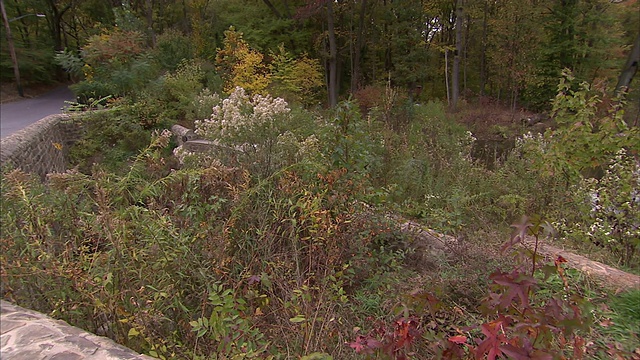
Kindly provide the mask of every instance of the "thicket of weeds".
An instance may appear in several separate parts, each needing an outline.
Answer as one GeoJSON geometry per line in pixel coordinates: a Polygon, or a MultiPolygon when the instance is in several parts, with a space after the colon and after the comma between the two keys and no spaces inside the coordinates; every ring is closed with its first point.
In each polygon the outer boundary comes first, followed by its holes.
{"type": "MultiPolygon", "coordinates": [[[[347,359],[354,358],[426,359],[437,358],[633,358],[638,348],[637,330],[631,321],[637,293],[612,295],[579,273],[564,268],[561,257],[549,264],[534,264],[531,253],[510,250],[528,233],[542,239],[551,222],[607,219],[599,229],[616,225],[603,247],[614,254],[625,254],[633,267],[638,247],[627,233],[635,230],[634,205],[634,130],[625,128],[616,115],[600,116],[589,110],[588,89],[569,91],[562,82],[555,110],[566,123],[577,110],[582,124],[591,123],[590,131],[575,134],[566,129],[520,141],[511,156],[490,171],[470,157],[473,135],[447,115],[440,103],[413,105],[388,88],[361,109],[353,102],[342,102],[335,111],[318,114],[290,107],[271,97],[249,97],[237,90],[225,102],[206,92],[214,111],[208,119],[196,123],[196,131],[219,141],[220,146],[233,152],[201,155],[175,151],[182,165],[169,153],[171,133],[155,132],[149,145],[118,168],[84,164],[78,169],[50,176],[46,185],[21,171],[6,169],[2,181],[2,297],[44,312],[158,358],[224,359],[259,358],[347,359]],[[420,242],[403,230],[389,213],[399,213],[457,239],[442,251],[431,251],[431,244],[420,242]],[[626,160],[595,183],[583,181],[582,168],[572,167],[595,152],[604,152],[599,165],[606,166],[617,156],[626,160]],[[586,149],[580,145],[594,134],[608,137],[618,133],[617,142],[586,149]],[[581,194],[587,195],[598,189],[597,212],[586,202],[566,201],[581,194]],[[518,224],[510,241],[506,228],[522,214],[543,214],[518,224]]],[[[114,125],[136,121],[124,103],[114,125]]],[[[92,123],[98,129],[108,123],[110,112],[102,112],[103,120],[92,123]]],[[[97,145],[102,133],[89,130],[97,145]]],[[[565,226],[560,235],[576,234],[565,226]]],[[[80,154],[94,145],[84,142],[80,154]]]]}

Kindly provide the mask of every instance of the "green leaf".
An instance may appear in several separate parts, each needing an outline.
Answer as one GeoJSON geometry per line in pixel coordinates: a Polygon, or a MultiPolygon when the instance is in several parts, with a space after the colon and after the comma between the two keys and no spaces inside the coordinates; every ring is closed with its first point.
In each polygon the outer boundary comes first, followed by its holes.
{"type": "Polygon", "coordinates": [[[272,284],[268,276],[265,272],[262,272],[261,277],[261,282],[266,288],[270,289],[272,286],[272,284]]]}
{"type": "Polygon", "coordinates": [[[141,334],[140,333],[140,332],[134,328],[131,328],[128,333],[128,337],[131,338],[135,337],[141,334]]]}
{"type": "Polygon", "coordinates": [[[328,354],[324,353],[320,353],[316,352],[302,357],[301,358],[300,360],[333,360],[333,357],[328,354]]]}
{"type": "Polygon", "coordinates": [[[290,322],[294,323],[298,323],[305,322],[306,320],[306,318],[302,315],[296,315],[295,317],[291,318],[290,317],[290,322]]]}

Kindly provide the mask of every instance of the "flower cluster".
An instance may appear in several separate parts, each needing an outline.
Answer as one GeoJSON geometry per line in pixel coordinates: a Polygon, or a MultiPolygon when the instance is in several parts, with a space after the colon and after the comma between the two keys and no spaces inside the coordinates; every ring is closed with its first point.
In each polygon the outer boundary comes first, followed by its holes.
{"type": "Polygon", "coordinates": [[[618,250],[624,253],[625,257],[630,257],[640,246],[640,163],[636,160],[622,148],[611,161],[602,178],[598,179],[584,179],[574,192],[577,202],[584,204],[584,212],[581,219],[566,229],[565,234],[573,234],[574,236],[585,237],[598,244],[606,244],[614,250],[618,250]]]}
{"type": "Polygon", "coordinates": [[[178,160],[181,164],[185,163],[186,158],[195,154],[183,148],[183,146],[179,146],[173,149],[173,154],[178,160]]]}
{"type": "Polygon", "coordinates": [[[252,97],[248,96],[243,88],[237,87],[227,99],[223,100],[221,105],[213,106],[211,118],[195,122],[197,134],[209,138],[221,139],[222,141],[229,140],[239,137],[248,132],[254,131],[257,129],[270,127],[275,120],[279,117],[286,116],[290,111],[288,105],[284,99],[280,98],[274,98],[269,95],[265,96],[257,94],[252,97]]]}

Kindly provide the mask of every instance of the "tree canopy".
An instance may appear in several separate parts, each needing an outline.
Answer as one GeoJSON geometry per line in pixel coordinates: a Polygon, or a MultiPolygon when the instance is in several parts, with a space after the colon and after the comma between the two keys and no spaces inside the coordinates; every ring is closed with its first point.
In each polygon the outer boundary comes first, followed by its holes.
{"type": "MultiPolygon", "coordinates": [[[[78,52],[97,47],[96,38],[119,31],[137,32],[146,47],[168,46],[166,41],[158,44],[158,36],[169,33],[184,36],[178,56],[198,58],[212,63],[225,57],[231,40],[225,37],[231,27],[241,35],[246,48],[245,65],[263,77],[284,49],[292,60],[315,59],[324,69],[326,104],[335,105],[336,101],[371,85],[389,84],[403,89],[410,98],[446,98],[451,102],[477,96],[491,96],[513,107],[548,108],[562,70],[569,68],[578,79],[601,84],[612,91],[625,65],[640,26],[637,1],[577,0],[383,0],[379,1],[357,0],[187,0],[181,1],[151,0],[101,1],[91,0],[5,0],[5,5],[21,71],[28,81],[50,81],[56,74],[53,58],[56,51],[78,52]]],[[[3,35],[0,61],[3,82],[13,80],[7,38],[3,35]]],[[[233,90],[232,84],[226,84],[225,90],[233,90]]],[[[175,69],[178,59],[168,68],[175,69]]]]}

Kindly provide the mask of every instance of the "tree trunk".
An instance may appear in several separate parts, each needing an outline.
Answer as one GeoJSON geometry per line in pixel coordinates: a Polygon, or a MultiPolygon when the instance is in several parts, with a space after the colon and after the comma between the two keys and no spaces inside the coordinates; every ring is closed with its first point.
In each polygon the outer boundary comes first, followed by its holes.
{"type": "Polygon", "coordinates": [[[463,49],[462,39],[463,17],[463,0],[457,0],[456,11],[455,34],[456,49],[455,50],[452,71],[452,102],[451,106],[455,111],[459,99],[460,87],[460,59],[463,49]]]}
{"type": "Polygon", "coordinates": [[[277,9],[271,2],[270,0],[263,0],[266,6],[267,5],[274,15],[278,18],[282,18],[282,16],[280,12],[277,9]]]}
{"type": "Polygon", "coordinates": [[[152,47],[155,47],[156,41],[156,36],[155,32],[153,28],[153,0],[146,0],[146,18],[148,35],[149,35],[152,47]]]}
{"type": "Polygon", "coordinates": [[[13,40],[11,33],[11,29],[9,23],[6,13],[4,4],[4,0],[0,0],[0,9],[4,24],[6,32],[6,36],[8,44],[9,50],[13,65],[15,79],[19,96],[24,97],[23,89],[21,83],[20,78],[19,67],[15,50],[13,40]]]}
{"type": "Polygon", "coordinates": [[[621,74],[620,74],[615,90],[616,95],[620,95],[620,92],[627,91],[632,80],[638,69],[640,61],[640,32],[635,40],[634,44],[630,52],[621,74]]]}
{"type": "Polygon", "coordinates": [[[356,38],[356,45],[354,51],[354,56],[352,68],[351,87],[351,92],[353,93],[358,90],[360,85],[361,63],[361,57],[363,38],[363,34],[367,0],[361,0],[361,4],[359,16],[357,37],[356,38]]]}
{"type": "Polygon", "coordinates": [[[483,17],[482,34],[481,54],[480,65],[480,95],[483,96],[485,95],[487,79],[486,62],[487,41],[488,33],[488,25],[487,21],[489,5],[488,7],[488,0],[485,0],[484,5],[483,17]]]}
{"type": "Polygon", "coordinates": [[[448,63],[448,50],[449,49],[445,48],[445,77],[444,75],[445,81],[446,93],[447,101],[447,105],[450,106],[451,105],[450,92],[449,80],[448,63]]]}
{"type": "Polygon", "coordinates": [[[334,108],[337,104],[338,87],[337,80],[337,48],[335,31],[333,7],[333,2],[330,0],[327,3],[327,16],[328,34],[329,48],[328,71],[328,94],[330,107],[334,108]]]}
{"type": "Polygon", "coordinates": [[[464,93],[467,89],[467,73],[468,57],[468,53],[470,33],[472,23],[472,19],[470,15],[466,15],[466,22],[465,31],[463,39],[463,51],[462,55],[463,69],[463,84],[462,88],[464,93]]]}
{"type": "Polygon", "coordinates": [[[58,9],[55,0],[48,0],[47,3],[49,7],[51,16],[47,16],[47,20],[49,21],[51,32],[54,42],[54,51],[60,51],[64,50],[63,43],[63,39],[62,18],[66,11],[70,9],[73,3],[71,2],[61,9],[58,9]]]}

